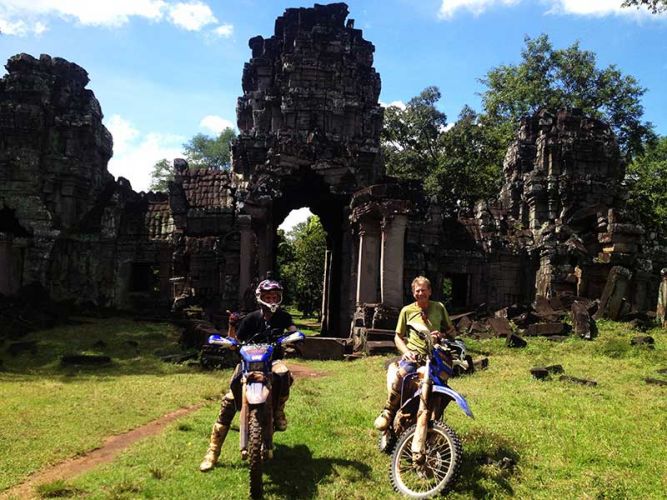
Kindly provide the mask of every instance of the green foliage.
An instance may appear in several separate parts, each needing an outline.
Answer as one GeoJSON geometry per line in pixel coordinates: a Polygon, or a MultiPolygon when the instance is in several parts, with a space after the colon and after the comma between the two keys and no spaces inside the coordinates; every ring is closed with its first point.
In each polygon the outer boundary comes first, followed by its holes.
{"type": "MultiPolygon", "coordinates": [[[[230,168],[231,155],[231,151],[230,147],[231,143],[236,136],[235,132],[230,128],[225,128],[217,138],[213,138],[203,134],[198,134],[193,137],[186,143],[183,146],[186,158],[190,167],[201,168],[216,168],[226,170],[230,168]]],[[[161,159],[153,167],[151,173],[151,182],[150,189],[154,191],[160,191],[164,192],[168,190],[168,182],[173,180],[174,176],[172,164],[166,159],[161,159]]]]}
{"type": "Polygon", "coordinates": [[[642,6],[646,7],[654,14],[663,12],[667,12],[667,0],[626,0],[621,3],[622,7],[629,7],[634,6],[638,8],[642,6]]]}
{"type": "Polygon", "coordinates": [[[480,116],[467,106],[460,113],[456,123],[439,137],[439,146],[440,154],[436,168],[425,180],[426,191],[437,199],[445,214],[455,215],[462,211],[471,211],[477,200],[489,198],[497,192],[500,182],[502,161],[504,152],[500,146],[502,143],[496,128],[489,126],[482,121],[480,116]]]}
{"type": "Polygon", "coordinates": [[[661,137],[660,139],[648,145],[645,152],[637,157],[627,168],[627,178],[629,185],[629,193],[628,206],[639,215],[641,221],[647,231],[655,233],[658,237],[663,239],[667,238],[667,137],[661,137]]]}
{"type": "Polygon", "coordinates": [[[585,114],[604,120],[613,129],[622,152],[630,157],[641,151],[644,143],[652,137],[652,124],[642,121],[643,107],[640,101],[645,91],[633,76],[624,75],[614,64],[599,70],[596,56],[593,52],[581,50],[577,42],[564,49],[554,49],[547,35],[543,34],[535,38],[526,37],[521,62],[516,65],[502,65],[492,69],[480,80],[488,89],[481,94],[486,117],[492,123],[502,124],[509,123],[513,126],[507,129],[506,146],[509,142],[520,118],[534,113],[540,109],[581,108],[585,114]]]}
{"type": "Polygon", "coordinates": [[[501,146],[503,142],[497,128],[488,126],[472,109],[466,106],[461,112],[456,123],[448,129],[446,125],[446,116],[435,107],[442,94],[436,87],[428,87],[418,96],[410,100],[405,109],[390,105],[385,112],[385,125],[382,135],[382,146],[388,174],[404,179],[423,179],[426,194],[435,199],[446,215],[456,216],[459,212],[470,210],[478,199],[490,197],[498,188],[503,151],[501,146]]]}
{"type": "Polygon", "coordinates": [[[150,189],[151,191],[166,192],[168,189],[168,182],[173,180],[174,176],[172,164],[166,159],[162,159],[155,163],[151,172],[151,180],[150,189]]]}
{"type": "Polygon", "coordinates": [[[440,153],[438,142],[441,134],[447,123],[445,114],[436,109],[436,104],[442,95],[437,87],[431,86],[423,90],[420,94],[409,101],[404,109],[394,106],[390,106],[385,110],[384,127],[381,136],[383,153],[389,174],[404,179],[420,179],[434,171],[439,161],[440,153]]]}
{"type": "Polygon", "coordinates": [[[322,295],[325,253],[327,248],[326,233],[317,216],[312,216],[305,222],[297,224],[286,237],[282,234],[278,234],[278,258],[279,274],[284,283],[284,287],[288,290],[287,301],[295,306],[306,315],[320,314],[322,295]]]}
{"type": "Polygon", "coordinates": [[[197,134],[189,141],[183,145],[186,157],[190,166],[197,167],[211,167],[221,169],[229,169],[231,157],[230,143],[236,136],[235,132],[230,128],[225,128],[217,138],[212,138],[203,134],[197,134]]]}

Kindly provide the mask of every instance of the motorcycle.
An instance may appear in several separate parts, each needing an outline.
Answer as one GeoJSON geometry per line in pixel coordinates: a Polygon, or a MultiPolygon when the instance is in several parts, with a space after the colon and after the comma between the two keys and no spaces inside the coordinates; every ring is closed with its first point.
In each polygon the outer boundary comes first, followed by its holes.
{"type": "MultiPolygon", "coordinates": [[[[390,427],[381,434],[379,442],[380,450],[391,455],[390,479],[395,490],[411,498],[427,498],[443,492],[454,483],[458,475],[462,458],[462,445],[457,435],[443,420],[443,412],[451,400],[455,401],[468,417],[475,418],[465,398],[448,386],[447,381],[455,372],[466,371],[470,368],[470,359],[462,342],[446,340],[435,342],[428,329],[413,326],[426,341],[427,351],[424,365],[403,378],[400,407],[390,427]]],[[[398,365],[393,364],[388,371],[388,384],[390,388],[398,365]]]]}
{"type": "Polygon", "coordinates": [[[234,338],[211,334],[207,343],[226,349],[238,349],[241,360],[241,383],[240,394],[234,394],[237,407],[240,411],[239,432],[241,458],[249,461],[250,475],[250,494],[252,498],[261,498],[263,493],[262,473],[264,461],[273,457],[273,432],[272,363],[275,352],[285,346],[301,340],[305,337],[303,333],[297,331],[279,336],[281,332],[271,332],[268,337],[275,341],[258,343],[254,339],[261,335],[267,335],[262,331],[243,343],[234,338]]]}

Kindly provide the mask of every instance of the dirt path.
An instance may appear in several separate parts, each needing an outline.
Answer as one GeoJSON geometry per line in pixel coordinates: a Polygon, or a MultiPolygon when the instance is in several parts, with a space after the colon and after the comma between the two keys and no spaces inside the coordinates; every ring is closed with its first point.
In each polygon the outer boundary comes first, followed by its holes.
{"type": "MultiPolygon", "coordinates": [[[[58,480],[67,480],[90,470],[100,465],[111,462],[117,455],[141,439],[158,434],[171,422],[194,412],[203,407],[206,403],[199,403],[168,413],[157,419],[142,426],[122,434],[108,437],[101,447],[79,457],[66,460],[49,468],[33,474],[24,482],[0,494],[0,500],[18,499],[23,500],[40,498],[33,492],[36,486],[58,480]]],[[[304,365],[288,361],[287,365],[295,378],[310,378],[323,376],[327,373],[313,370],[304,365]]]]}

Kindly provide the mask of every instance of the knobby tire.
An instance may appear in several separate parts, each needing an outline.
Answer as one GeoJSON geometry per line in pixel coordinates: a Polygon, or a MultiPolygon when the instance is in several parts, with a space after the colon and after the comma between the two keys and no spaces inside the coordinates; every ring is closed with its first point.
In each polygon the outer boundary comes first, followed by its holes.
{"type": "Polygon", "coordinates": [[[410,427],[399,438],[394,448],[391,459],[390,479],[395,490],[411,498],[428,498],[442,493],[451,487],[458,477],[462,460],[462,446],[460,440],[453,430],[440,421],[430,421],[426,441],[426,464],[421,466],[412,462],[411,444],[416,430],[416,424],[410,427]]]}
{"type": "Polygon", "coordinates": [[[260,409],[256,407],[249,410],[248,425],[249,430],[248,447],[248,456],[250,471],[250,494],[251,498],[262,498],[263,494],[263,482],[262,478],[263,460],[262,447],[263,441],[260,414],[260,409]]]}

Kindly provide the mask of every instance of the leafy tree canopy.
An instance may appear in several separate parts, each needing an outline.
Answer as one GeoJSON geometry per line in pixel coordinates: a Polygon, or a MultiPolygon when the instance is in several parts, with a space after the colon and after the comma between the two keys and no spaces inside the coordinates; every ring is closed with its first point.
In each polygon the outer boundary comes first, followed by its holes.
{"type": "Polygon", "coordinates": [[[662,137],[655,142],[648,145],[645,152],[637,157],[627,168],[627,179],[630,185],[628,206],[638,214],[643,225],[648,233],[654,233],[659,237],[663,239],[667,238],[667,137],[662,137]]]}
{"type": "MultiPolygon", "coordinates": [[[[641,151],[644,143],[652,138],[652,124],[642,121],[643,107],[640,101],[645,91],[633,76],[624,75],[614,64],[600,70],[597,66],[596,56],[593,52],[581,50],[577,42],[564,49],[554,49],[547,35],[543,34],[536,38],[526,37],[521,62],[516,65],[502,65],[492,69],[480,80],[488,89],[482,93],[482,98],[486,119],[495,124],[511,123],[513,127],[509,130],[513,133],[520,117],[534,113],[542,107],[554,109],[569,107],[582,109],[586,114],[603,120],[612,127],[622,152],[631,157],[641,151]]],[[[506,138],[507,144],[511,139],[511,135],[506,138]]]]}
{"type": "Polygon", "coordinates": [[[438,87],[431,86],[423,90],[420,94],[409,101],[404,109],[396,106],[390,106],[385,111],[384,126],[381,137],[384,155],[388,173],[401,178],[419,179],[434,169],[438,162],[439,154],[438,140],[447,123],[445,114],[436,108],[436,104],[441,97],[438,87]]]}
{"type": "Polygon", "coordinates": [[[663,12],[667,12],[667,0],[626,0],[620,5],[623,7],[631,7],[633,6],[638,8],[644,6],[648,8],[653,14],[657,14],[663,12]]]}
{"type": "Polygon", "coordinates": [[[313,215],[305,222],[299,223],[286,235],[278,233],[278,257],[279,273],[287,292],[286,299],[306,315],[315,313],[319,318],[321,307],[325,253],[327,248],[326,233],[318,217],[313,215]]]}
{"type": "MultiPolygon", "coordinates": [[[[186,159],[190,167],[201,168],[211,167],[226,170],[230,168],[231,156],[231,151],[230,147],[231,143],[236,136],[234,130],[226,127],[216,139],[202,134],[198,134],[191,138],[188,142],[183,145],[186,159]]],[[[168,182],[173,179],[173,169],[171,163],[167,159],[163,159],[155,163],[151,172],[151,182],[150,189],[156,191],[166,191],[168,188],[168,182]]]]}
{"type": "Polygon", "coordinates": [[[151,172],[151,179],[150,190],[165,192],[168,190],[168,182],[174,179],[173,168],[171,162],[166,159],[162,159],[155,163],[151,172]]]}
{"type": "Polygon", "coordinates": [[[220,169],[229,169],[231,158],[230,143],[236,136],[235,132],[230,128],[225,128],[216,139],[200,133],[196,135],[183,145],[186,158],[190,166],[199,167],[212,167],[220,169]]]}

